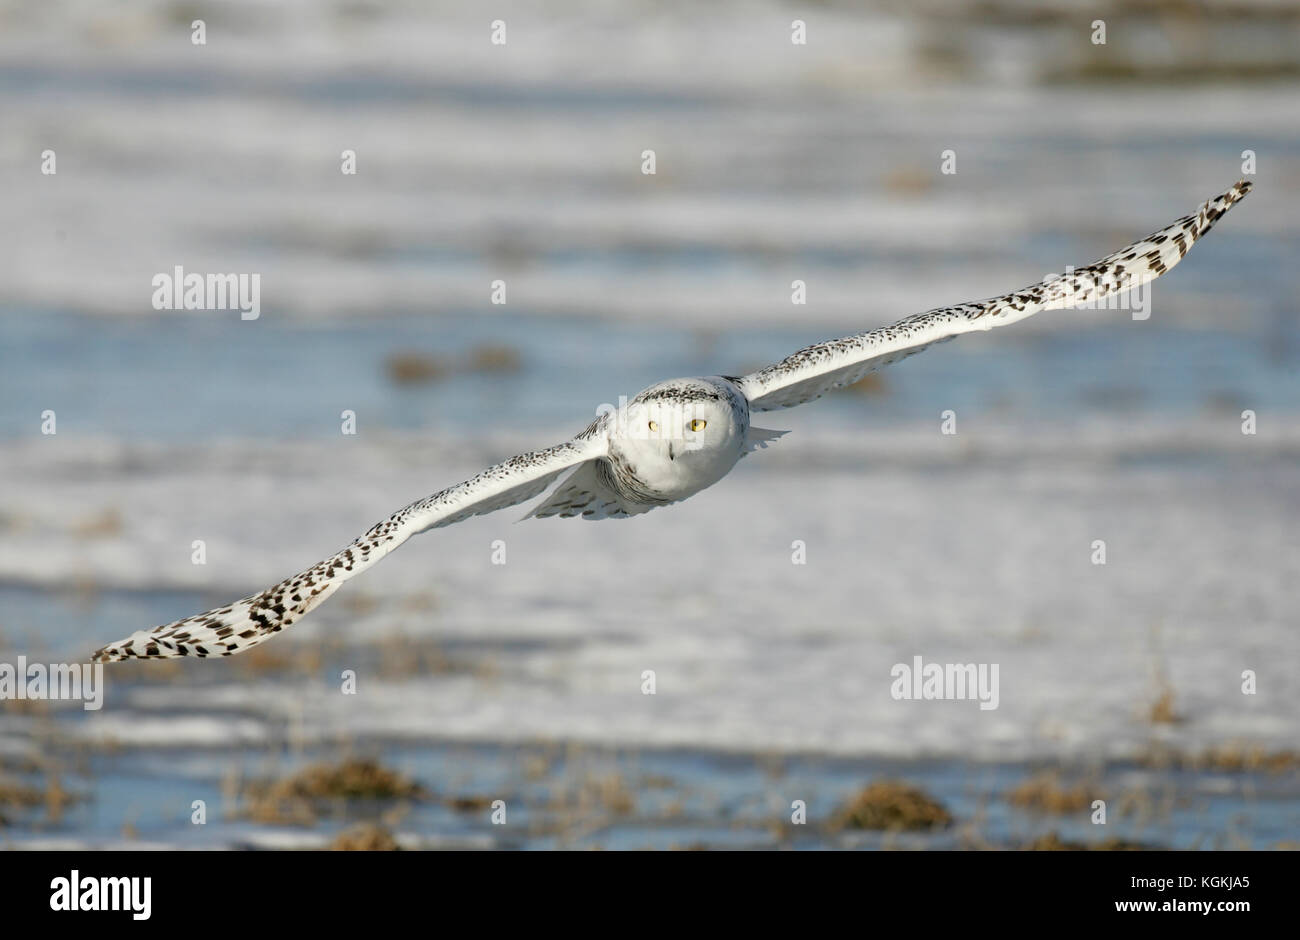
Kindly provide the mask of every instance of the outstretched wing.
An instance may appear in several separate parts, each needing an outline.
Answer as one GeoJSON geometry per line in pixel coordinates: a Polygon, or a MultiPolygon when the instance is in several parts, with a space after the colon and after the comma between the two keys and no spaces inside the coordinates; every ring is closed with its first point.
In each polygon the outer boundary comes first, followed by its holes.
{"type": "Polygon", "coordinates": [[[213,610],[148,630],[143,630],[97,651],[92,658],[100,662],[137,658],[229,656],[248,649],[279,633],[324,601],[346,581],[370,567],[415,534],[520,503],[538,495],[564,471],[607,454],[607,439],[595,422],[580,436],[564,444],[510,458],[463,482],[407,506],[374,527],[338,553],[260,593],[213,610]]]}
{"type": "Polygon", "coordinates": [[[1087,266],[1003,296],[915,314],[888,326],[805,347],[778,363],[740,378],[737,383],[749,400],[751,411],[764,411],[793,406],[816,399],[830,390],[856,382],[872,371],[958,335],[1012,323],[1042,311],[1067,308],[1139,286],[1157,278],[1178,263],[1196,240],[1253,187],[1249,181],[1241,180],[1228,191],[1204,203],[1195,213],[1181,218],[1165,228],[1087,266]]]}

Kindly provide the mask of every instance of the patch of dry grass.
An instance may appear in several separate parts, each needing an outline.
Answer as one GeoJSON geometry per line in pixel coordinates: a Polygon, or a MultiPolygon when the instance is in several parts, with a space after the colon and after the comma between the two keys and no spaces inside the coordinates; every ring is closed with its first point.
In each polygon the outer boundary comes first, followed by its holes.
{"type": "Polygon", "coordinates": [[[1155,748],[1140,760],[1143,765],[1154,768],[1176,767],[1195,771],[1210,770],[1229,772],[1252,772],[1283,773],[1300,769],[1300,751],[1290,750],[1270,750],[1263,745],[1235,742],[1210,748],[1199,753],[1191,754],[1164,747],[1155,748]]]}
{"type": "Polygon", "coordinates": [[[385,371],[390,381],[396,385],[416,385],[432,383],[456,374],[472,373],[502,374],[518,372],[522,368],[523,358],[517,348],[503,344],[483,344],[473,348],[459,361],[445,360],[423,352],[407,350],[394,352],[385,360],[385,371]]]}
{"type": "Polygon", "coordinates": [[[1114,837],[1095,843],[1072,842],[1064,840],[1054,831],[1024,844],[1021,848],[1027,851],[1141,851],[1158,849],[1158,847],[1124,840],[1114,837]]]}
{"type": "Polygon", "coordinates": [[[457,812],[480,812],[489,809],[494,800],[491,796],[470,794],[445,797],[442,803],[457,812]]]}
{"type": "Polygon", "coordinates": [[[1184,720],[1175,707],[1174,695],[1172,689],[1165,686],[1151,706],[1148,715],[1149,721],[1154,724],[1175,724],[1180,723],[1184,720]]]}
{"type": "Polygon", "coordinates": [[[256,822],[311,825],[316,822],[322,805],[332,801],[426,799],[428,794],[421,786],[399,773],[366,759],[349,759],[336,764],[314,764],[278,781],[252,783],[245,790],[246,816],[256,822]]]}
{"type": "Polygon", "coordinates": [[[52,772],[46,773],[43,785],[32,785],[8,778],[0,777],[0,807],[19,812],[41,807],[45,809],[47,820],[53,823],[59,822],[66,808],[84,798],[64,789],[58,775],[52,772]]]}
{"type": "Polygon", "coordinates": [[[1067,785],[1057,771],[1046,771],[1035,775],[1022,782],[1007,793],[1006,800],[1010,805],[1040,813],[1060,815],[1088,810],[1096,799],[1102,798],[1095,784],[1086,782],[1067,785]]]}
{"type": "Polygon", "coordinates": [[[943,805],[920,789],[898,781],[883,780],[874,782],[855,795],[836,815],[832,824],[834,828],[864,829],[894,831],[903,830],[925,830],[948,827],[954,819],[943,805]]]}
{"type": "Polygon", "coordinates": [[[444,376],[446,369],[433,357],[419,352],[398,352],[389,356],[385,363],[385,370],[390,381],[396,385],[406,385],[427,384],[438,380],[444,376]]]}
{"type": "Polygon", "coordinates": [[[518,372],[522,366],[522,357],[518,350],[509,346],[497,344],[485,344],[476,347],[471,351],[467,365],[468,369],[473,372],[502,373],[518,372]]]}
{"type": "Polygon", "coordinates": [[[12,780],[0,778],[0,805],[22,809],[29,808],[40,805],[43,801],[43,794],[40,789],[12,780]]]}
{"type": "Polygon", "coordinates": [[[615,769],[605,773],[588,771],[569,781],[551,802],[551,809],[570,811],[582,816],[592,813],[601,813],[623,816],[631,815],[636,810],[636,794],[623,775],[615,769]]]}
{"type": "Polygon", "coordinates": [[[362,823],[340,832],[330,844],[329,849],[333,851],[400,851],[400,846],[389,830],[382,826],[370,823],[362,823]]]}

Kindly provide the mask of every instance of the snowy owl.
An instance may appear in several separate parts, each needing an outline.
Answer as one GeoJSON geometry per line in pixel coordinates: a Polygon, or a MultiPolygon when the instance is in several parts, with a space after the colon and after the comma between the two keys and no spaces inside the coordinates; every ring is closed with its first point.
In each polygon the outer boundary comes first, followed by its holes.
{"type": "Polygon", "coordinates": [[[999,297],[918,313],[887,326],[806,347],[777,363],[744,376],[716,376],[670,380],[645,389],[623,407],[602,414],[571,441],[513,457],[396,512],[336,554],[266,590],[223,607],[134,634],[95,652],[95,661],[186,656],[229,656],[252,648],[292,625],[334,593],[346,581],[371,567],[413,535],[517,504],[539,495],[563,474],[569,475],[529,516],[542,517],[625,518],[686,499],[723,479],[744,455],[763,447],[785,432],[753,427],[751,414],[799,405],[860,380],[870,372],[961,334],[1009,324],[1043,311],[1083,305],[1154,280],[1179,262],[1198,238],[1252,188],[1245,179],[1184,218],[1092,264],[999,297]]]}

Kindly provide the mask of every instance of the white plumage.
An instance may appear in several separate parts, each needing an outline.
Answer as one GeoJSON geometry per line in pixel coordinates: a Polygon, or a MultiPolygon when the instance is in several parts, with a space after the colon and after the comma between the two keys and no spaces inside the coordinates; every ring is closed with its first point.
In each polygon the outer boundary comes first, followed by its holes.
{"type": "Polygon", "coordinates": [[[262,592],[220,608],[134,634],[94,653],[96,661],[183,656],[228,656],[257,645],[300,619],[350,579],[373,565],[413,535],[523,502],[540,494],[568,470],[570,475],[530,515],[596,519],[629,517],[688,498],[723,478],[743,455],[768,444],[783,433],[752,427],[749,414],[797,405],[859,380],[871,371],[961,334],[1012,323],[1044,310],[1063,309],[1143,285],[1169,270],[1252,185],[1244,180],[1176,222],[1092,264],[1002,296],[913,315],[893,325],[806,347],[774,365],[742,377],[721,376],[672,380],[646,388],[623,409],[602,415],[572,441],[511,458],[465,481],[412,504],[377,525],[336,554],[262,592]]]}

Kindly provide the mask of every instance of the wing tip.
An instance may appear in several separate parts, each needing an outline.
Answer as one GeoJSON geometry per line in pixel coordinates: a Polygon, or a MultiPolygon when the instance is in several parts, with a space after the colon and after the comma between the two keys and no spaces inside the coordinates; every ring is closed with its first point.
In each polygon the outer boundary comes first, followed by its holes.
{"type": "Polygon", "coordinates": [[[1253,189],[1253,182],[1243,177],[1236,182],[1230,189],[1206,201],[1195,216],[1187,217],[1193,221],[1191,232],[1193,240],[1199,239],[1224,215],[1253,189]]]}
{"type": "Polygon", "coordinates": [[[1243,177],[1236,182],[1229,190],[1222,194],[1211,202],[1222,202],[1225,209],[1234,204],[1241,199],[1253,189],[1254,182],[1243,177]]]}
{"type": "Polygon", "coordinates": [[[104,663],[125,660],[130,654],[122,649],[116,644],[110,644],[110,645],[102,647],[91,654],[90,659],[91,663],[104,663]]]}

